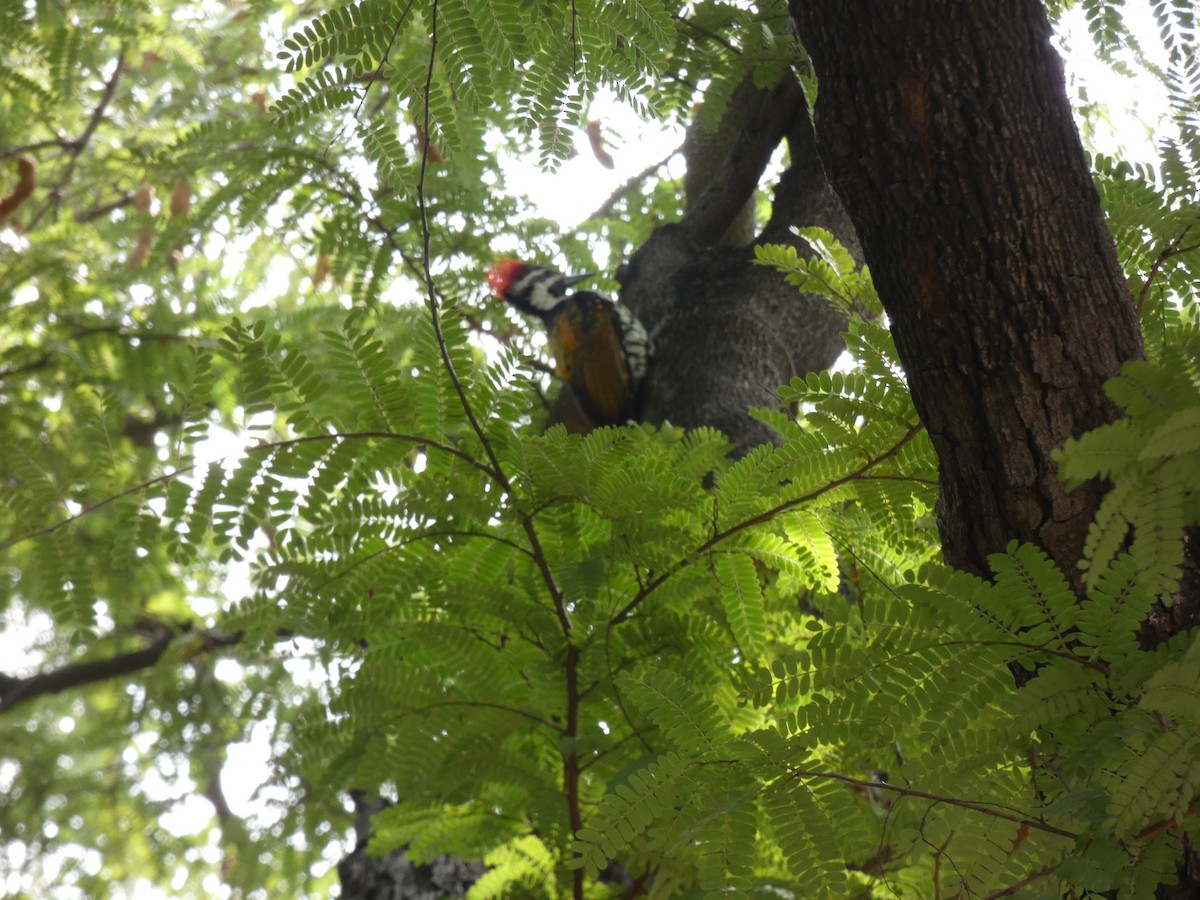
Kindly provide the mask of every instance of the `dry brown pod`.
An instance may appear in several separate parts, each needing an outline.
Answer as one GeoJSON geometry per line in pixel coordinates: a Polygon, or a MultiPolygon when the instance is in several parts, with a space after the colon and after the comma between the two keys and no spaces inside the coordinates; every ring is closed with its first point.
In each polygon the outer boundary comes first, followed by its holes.
{"type": "Polygon", "coordinates": [[[150,214],[156,193],[155,188],[143,180],[134,191],[133,200],[134,207],[142,214],[150,214]]]}
{"type": "Polygon", "coordinates": [[[428,162],[432,164],[441,164],[445,162],[445,158],[439,147],[428,139],[421,125],[414,121],[418,148],[418,152],[424,153],[428,162]]]}
{"type": "Polygon", "coordinates": [[[127,257],[126,264],[127,268],[132,269],[140,268],[145,262],[155,239],[155,230],[150,227],[145,227],[139,232],[137,242],[127,257]]]}
{"type": "Polygon", "coordinates": [[[330,271],[330,257],[326,254],[321,254],[317,259],[312,276],[312,280],[315,287],[319,287],[325,280],[328,276],[330,271]]]}
{"type": "Polygon", "coordinates": [[[599,163],[606,168],[615,169],[615,162],[612,156],[606,149],[599,120],[591,120],[587,123],[586,131],[593,154],[599,163]]]}
{"type": "Polygon", "coordinates": [[[11,192],[0,200],[0,222],[2,222],[22,205],[31,195],[38,185],[38,170],[36,161],[33,157],[22,154],[16,158],[18,177],[17,184],[11,192]]]}
{"type": "Polygon", "coordinates": [[[179,217],[187,215],[190,209],[193,190],[192,184],[187,179],[181,178],[176,181],[170,196],[169,207],[171,217],[179,217]]]}

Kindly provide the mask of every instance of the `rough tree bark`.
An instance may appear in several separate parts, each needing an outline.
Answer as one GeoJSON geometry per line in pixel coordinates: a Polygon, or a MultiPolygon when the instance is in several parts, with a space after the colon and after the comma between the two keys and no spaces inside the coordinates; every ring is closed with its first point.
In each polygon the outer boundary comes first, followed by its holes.
{"type": "MultiPolygon", "coordinates": [[[[1040,545],[1080,587],[1076,564],[1104,486],[1094,483],[1068,493],[1059,481],[1051,453],[1065,442],[1117,415],[1101,388],[1125,361],[1143,356],[1140,328],[1069,109],[1061,63],[1050,44],[1050,28],[1041,0],[1004,0],[987,4],[942,0],[907,0],[886,4],[857,0],[790,0],[790,9],[818,74],[817,143],[827,172],[856,226],[885,307],[917,408],[935,447],[941,468],[939,521],[945,557],[950,564],[986,575],[986,557],[1016,539],[1040,545]]],[[[1147,622],[1146,644],[1193,625],[1200,602],[1193,535],[1180,598],[1147,622]]],[[[1163,897],[1200,897],[1200,858],[1186,842],[1177,886],[1158,890],[1163,897]]]]}
{"type": "Polygon", "coordinates": [[[940,529],[948,563],[986,574],[986,557],[1015,538],[1041,545],[1072,578],[1101,489],[1096,483],[1068,493],[1061,485],[1051,453],[1069,438],[1113,419],[1117,412],[1101,390],[1123,362],[1143,355],[1139,325],[1071,115],[1061,63],[1050,44],[1050,26],[1040,0],[977,4],[940,0],[813,2],[791,2],[791,9],[819,76],[818,146],[830,177],[856,225],[887,312],[918,411],[930,434],[941,465],[940,529]]]}
{"type": "Polygon", "coordinates": [[[821,298],[797,294],[774,270],[754,264],[752,244],[762,241],[793,244],[801,255],[811,255],[811,249],[790,232],[790,226],[822,226],[837,236],[860,262],[863,257],[851,223],[821,169],[804,95],[794,79],[787,77],[769,91],[740,86],[714,138],[688,141],[706,175],[704,186],[689,180],[687,209],[681,222],[661,226],[616,275],[622,284],[621,301],[634,310],[655,337],[654,365],[642,393],[642,420],[688,427],[710,425],[728,434],[740,454],[774,436],[748,414],[748,408],[775,403],[775,389],[796,375],[828,368],[843,348],[844,317],[821,298]],[[775,187],[771,217],[761,233],[744,246],[728,246],[728,234],[757,187],[771,154],[786,139],[791,161],[775,187]]]}
{"type": "Polygon", "coordinates": [[[366,850],[372,834],[372,819],[389,804],[379,798],[369,798],[359,791],[351,791],[351,798],[355,806],[355,822],[356,844],[355,849],[337,864],[343,900],[442,900],[446,898],[462,897],[485,870],[483,862],[462,860],[443,855],[425,864],[413,865],[403,849],[381,856],[370,855],[366,850]]]}

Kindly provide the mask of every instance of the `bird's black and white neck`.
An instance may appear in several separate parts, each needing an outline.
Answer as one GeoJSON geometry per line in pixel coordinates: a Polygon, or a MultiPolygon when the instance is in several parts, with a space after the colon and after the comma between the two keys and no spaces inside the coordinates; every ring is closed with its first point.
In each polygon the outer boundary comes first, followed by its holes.
{"type": "Polygon", "coordinates": [[[545,319],[553,315],[555,308],[564,302],[569,287],[591,276],[587,274],[568,276],[554,268],[545,266],[530,266],[517,260],[504,260],[492,267],[488,274],[488,281],[498,295],[502,297],[521,312],[539,316],[545,319]]]}

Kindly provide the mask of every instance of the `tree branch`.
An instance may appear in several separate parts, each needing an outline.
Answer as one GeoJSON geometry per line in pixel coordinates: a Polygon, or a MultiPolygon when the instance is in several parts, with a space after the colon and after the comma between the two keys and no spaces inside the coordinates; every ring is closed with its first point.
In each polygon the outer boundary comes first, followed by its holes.
{"type": "Polygon", "coordinates": [[[964,800],[899,786],[880,781],[859,779],[833,772],[822,772],[793,769],[789,772],[792,778],[831,780],[864,790],[890,792],[900,796],[928,800],[935,803],[966,809],[992,817],[1019,824],[1028,828],[1071,840],[1078,840],[1079,834],[1040,822],[1014,812],[1006,812],[987,803],[964,800]]]}
{"type": "Polygon", "coordinates": [[[100,98],[80,136],[64,146],[69,147],[70,154],[66,164],[58,180],[50,190],[46,203],[34,214],[29,223],[28,230],[32,230],[46,213],[60,202],[80,157],[98,128],[114,96],[118,82],[126,67],[123,54],[117,58],[115,68],[106,83],[100,98]]]}
{"type": "Polygon", "coordinates": [[[1152,264],[1137,298],[1135,306],[1140,316],[1152,286],[1163,265],[1171,258],[1200,249],[1200,242],[1186,247],[1179,246],[1190,230],[1190,226],[1185,229],[1165,247],[1159,253],[1152,264]]]}
{"type": "Polygon", "coordinates": [[[676,156],[682,152],[682,147],[677,147],[662,159],[649,165],[644,169],[631,177],[621,185],[595,210],[580,222],[580,226],[587,223],[611,214],[616,204],[642,185],[650,176],[665,166],[676,156]]]}
{"type": "Polygon", "coordinates": [[[76,142],[72,138],[59,137],[16,147],[0,152],[0,159],[6,159],[48,148],[54,147],[71,150],[76,142]]]}
{"type": "Polygon", "coordinates": [[[674,15],[673,19],[678,23],[686,26],[701,36],[717,43],[736,56],[740,56],[742,51],[725,38],[720,35],[684,16],[680,15],[674,15]]]}
{"type": "Polygon", "coordinates": [[[127,192],[108,202],[75,213],[73,217],[77,223],[86,223],[94,220],[112,211],[131,204],[134,199],[134,192],[127,192]]]}
{"type": "Polygon", "coordinates": [[[681,223],[700,245],[711,245],[717,243],[756,189],[763,172],[776,148],[788,133],[797,114],[807,114],[803,92],[794,78],[785,75],[770,91],[757,90],[748,79],[737,88],[721,129],[730,128],[732,141],[724,155],[706,175],[706,184],[696,196],[689,196],[688,206],[681,223]]]}
{"type": "MultiPolygon", "coordinates": [[[[0,715],[21,704],[42,696],[56,694],[72,689],[132,674],[154,666],[176,638],[191,631],[190,627],[175,629],[157,622],[157,633],[152,640],[140,649],[104,659],[69,664],[24,678],[0,674],[0,715]]],[[[206,649],[236,645],[241,639],[241,632],[229,636],[207,632],[202,632],[206,649]]]]}

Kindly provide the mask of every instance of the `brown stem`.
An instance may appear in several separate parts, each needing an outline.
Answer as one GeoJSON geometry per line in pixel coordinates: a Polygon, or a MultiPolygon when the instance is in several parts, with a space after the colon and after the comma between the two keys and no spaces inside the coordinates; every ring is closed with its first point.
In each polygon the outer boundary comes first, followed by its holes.
{"type": "Polygon", "coordinates": [[[54,147],[68,150],[73,149],[76,141],[63,137],[58,137],[16,147],[0,152],[0,160],[54,147]]]}
{"type": "Polygon", "coordinates": [[[1162,266],[1171,258],[1200,249],[1200,243],[1195,244],[1184,247],[1179,246],[1190,230],[1190,226],[1185,229],[1162,250],[1155,259],[1147,275],[1136,301],[1136,310],[1140,315],[1156,278],[1162,266]]]}
{"type": "Polygon", "coordinates": [[[50,191],[47,201],[31,218],[27,230],[31,231],[45,214],[59,203],[81,155],[87,146],[100,124],[115,93],[118,82],[126,67],[123,55],[118,57],[113,71],[105,85],[99,101],[80,136],[69,143],[70,155],[60,177],[50,191]]]}
{"type": "Polygon", "coordinates": [[[556,733],[566,735],[566,730],[545,719],[520,708],[494,702],[478,701],[458,701],[448,700],[411,708],[411,713],[422,714],[430,710],[446,708],[491,709],[507,713],[516,717],[527,719],[556,733]]]}
{"type": "MultiPolygon", "coordinates": [[[[440,306],[431,268],[431,234],[425,185],[429,161],[428,144],[422,148],[421,162],[417,184],[417,199],[422,231],[422,257],[420,261],[420,277],[426,289],[426,298],[443,366],[450,380],[466,417],[489,461],[487,468],[505,492],[512,496],[512,487],[488,438],[472,407],[452,361],[441,323],[440,306]]],[[[523,516],[521,522],[550,595],[564,635],[570,636],[571,624],[564,596],[553,575],[531,517],[523,516]]],[[[426,134],[430,134],[430,116],[429,103],[437,46],[438,0],[432,0],[429,60],[424,88],[423,128],[426,134]]]]}
{"type": "Polygon", "coordinates": [[[794,769],[790,774],[796,778],[825,779],[849,785],[860,789],[874,791],[887,791],[901,796],[927,800],[940,804],[961,808],[1022,825],[1028,828],[1071,840],[1078,840],[1079,834],[1027,818],[1019,814],[1006,812],[984,803],[965,800],[902,787],[884,782],[859,779],[833,772],[819,772],[794,769]]]}
{"type": "MultiPolygon", "coordinates": [[[[579,712],[578,668],[580,656],[579,647],[569,643],[564,666],[567,689],[566,727],[563,732],[564,742],[569,749],[564,755],[563,766],[564,791],[566,796],[572,837],[576,837],[583,826],[583,821],[579,794],[580,762],[574,739],[578,737],[579,712]]],[[[584,900],[584,871],[582,867],[577,867],[573,870],[572,889],[574,900],[584,900]]]]}
{"type": "Polygon", "coordinates": [[[1058,870],[1059,865],[1055,864],[1032,874],[1002,890],[986,895],[985,900],[1000,900],[1000,898],[1011,896],[1021,891],[1026,887],[1052,875],[1058,870]]]}
{"type": "Polygon", "coordinates": [[[686,17],[679,15],[672,16],[676,22],[686,26],[701,36],[717,43],[736,56],[740,56],[742,51],[725,38],[718,34],[686,17]]]}
{"type": "Polygon", "coordinates": [[[73,217],[77,223],[86,223],[94,220],[114,210],[125,207],[134,201],[134,194],[129,192],[110,201],[75,213],[73,217]]]}

